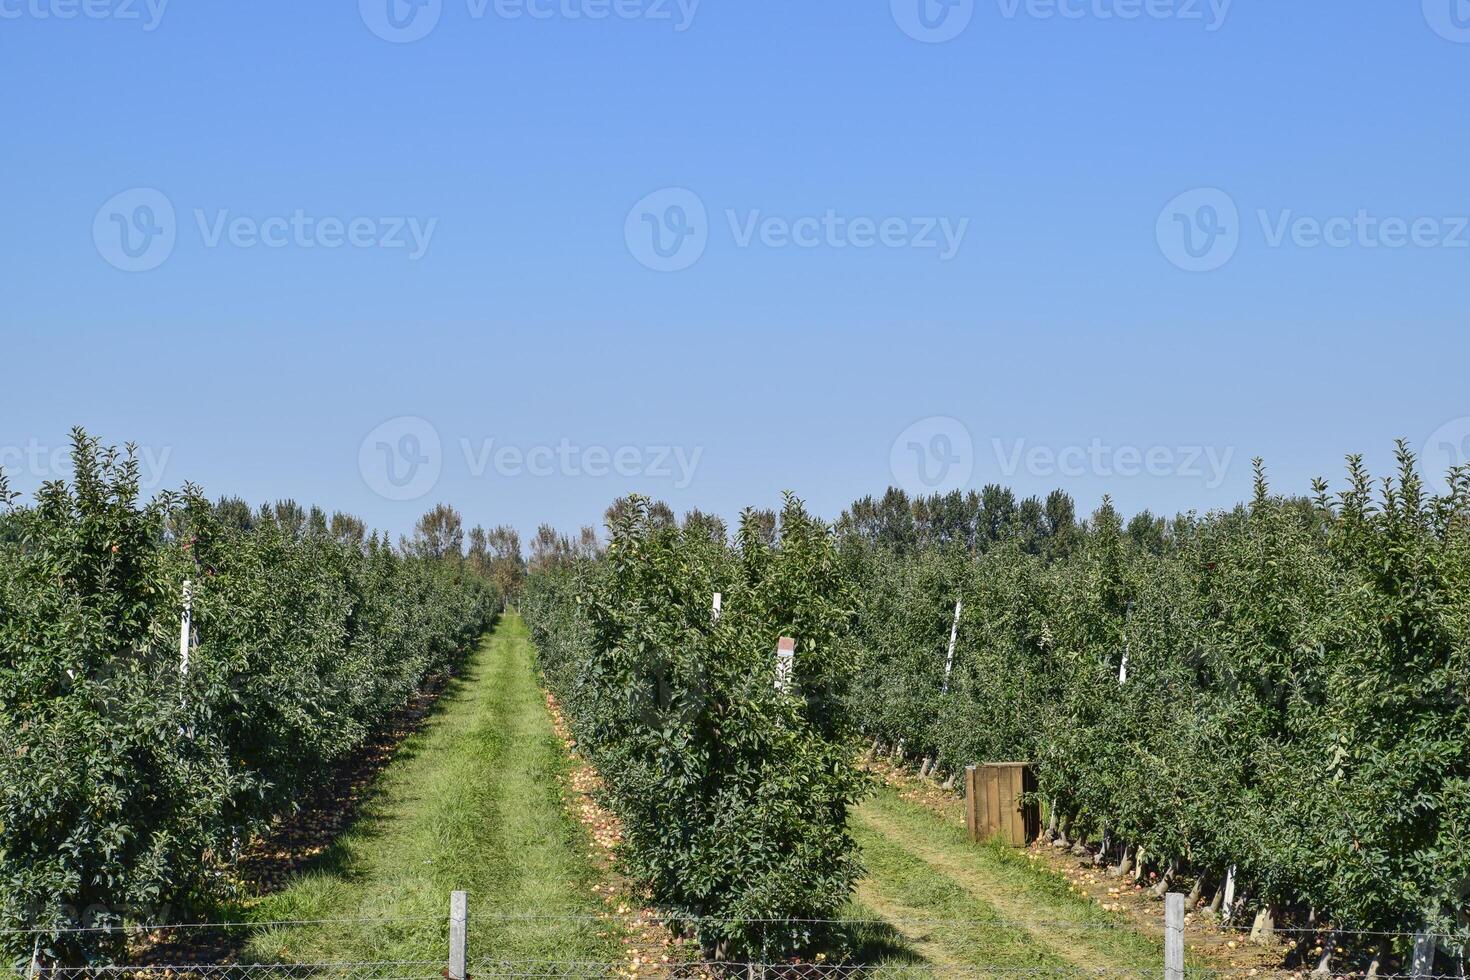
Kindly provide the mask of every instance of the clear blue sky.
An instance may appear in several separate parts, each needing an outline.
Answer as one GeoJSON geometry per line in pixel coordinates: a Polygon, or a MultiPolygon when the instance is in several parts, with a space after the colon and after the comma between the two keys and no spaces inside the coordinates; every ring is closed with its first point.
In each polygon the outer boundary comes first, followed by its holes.
{"type": "Polygon", "coordinates": [[[960,0],[805,0],[423,0],[255,0],[233,3],[127,0],[0,0],[0,82],[4,83],[0,208],[0,463],[26,492],[52,471],[42,456],[75,424],[151,451],[166,486],[189,480],[257,502],[286,496],[348,510],[398,532],[437,499],[453,501],[472,522],[595,524],[609,499],[633,489],[727,514],[794,488],[826,515],[893,482],[1070,490],[1087,510],[1109,491],[1126,511],[1223,507],[1249,493],[1250,456],[1265,456],[1279,488],[1304,492],[1312,475],[1340,476],[1344,453],[1363,451],[1381,472],[1397,435],[1435,446],[1445,462],[1470,450],[1470,229],[1470,3],[1460,0],[960,0]],[[678,446],[693,474],[659,455],[678,446]],[[494,457],[504,445],[540,455],[494,457]]]}

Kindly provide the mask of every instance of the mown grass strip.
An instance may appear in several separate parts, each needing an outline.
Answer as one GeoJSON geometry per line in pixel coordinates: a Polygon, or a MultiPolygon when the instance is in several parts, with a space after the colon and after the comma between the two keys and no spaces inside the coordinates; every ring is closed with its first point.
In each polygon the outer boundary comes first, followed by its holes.
{"type": "Polygon", "coordinates": [[[449,893],[456,888],[469,891],[471,959],[596,959],[614,955],[615,941],[603,936],[590,886],[597,878],[588,861],[585,834],[565,810],[561,780],[569,766],[553,731],[531,667],[531,649],[523,622],[509,614],[471,657],[462,674],[449,685],[423,730],[407,739],[350,828],[315,865],[251,910],[256,920],[368,919],[377,921],[272,928],[253,936],[246,950],[251,958],[300,962],[434,960],[446,955],[449,893]]]}
{"type": "Polygon", "coordinates": [[[875,896],[881,917],[891,920],[900,933],[919,931],[916,939],[968,964],[1006,968],[1071,966],[1084,970],[1154,967],[1162,963],[1162,945],[1131,930],[1088,901],[1068,892],[1063,879],[1032,867],[1023,853],[999,844],[978,845],[968,840],[963,827],[885,788],[853,811],[852,826],[870,872],[858,897],[875,896]],[[967,920],[964,926],[934,924],[906,927],[901,920],[967,920]]]}

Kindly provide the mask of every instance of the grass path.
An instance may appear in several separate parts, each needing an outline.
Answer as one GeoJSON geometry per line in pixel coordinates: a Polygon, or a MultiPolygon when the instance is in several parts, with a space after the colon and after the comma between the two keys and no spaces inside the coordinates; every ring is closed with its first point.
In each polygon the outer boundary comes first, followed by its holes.
{"type": "Polygon", "coordinates": [[[1161,968],[1161,945],[1136,933],[1086,901],[1068,892],[1066,882],[1032,867],[1024,855],[1002,845],[976,845],[967,839],[963,826],[886,787],[853,811],[850,825],[870,873],[859,886],[853,915],[885,920],[901,940],[900,956],[942,968],[954,966],[1078,970],[1161,968]]]}
{"type": "Polygon", "coordinates": [[[251,910],[256,920],[392,919],[396,922],[333,923],[269,929],[252,937],[246,953],[259,959],[304,962],[437,960],[445,956],[449,893],[456,888],[469,891],[471,958],[604,958],[612,952],[592,922],[533,918],[497,919],[495,915],[593,917],[598,911],[589,889],[597,876],[587,861],[585,832],[567,815],[562,796],[567,763],[553,730],[531,666],[531,648],[523,622],[512,613],[484,640],[438,702],[425,727],[406,741],[349,828],[315,866],[251,910]]]}

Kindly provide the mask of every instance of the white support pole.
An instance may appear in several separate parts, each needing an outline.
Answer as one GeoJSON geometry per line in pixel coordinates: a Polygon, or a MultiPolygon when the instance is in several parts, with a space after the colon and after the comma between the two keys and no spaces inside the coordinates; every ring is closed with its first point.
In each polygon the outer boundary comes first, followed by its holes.
{"type": "Polygon", "coordinates": [[[448,980],[467,980],[467,893],[463,891],[452,891],[449,924],[449,953],[447,974],[448,980]]]}
{"type": "Polygon", "coordinates": [[[775,686],[778,691],[785,691],[790,686],[794,671],[794,662],[795,640],[789,637],[781,637],[778,642],[775,681],[775,686]]]}
{"type": "Polygon", "coordinates": [[[1184,980],[1184,955],[1185,897],[1182,893],[1170,892],[1165,896],[1165,980],[1184,980]]]}
{"type": "Polygon", "coordinates": [[[185,580],[183,584],[181,625],[179,645],[180,665],[180,672],[181,678],[187,676],[189,670],[190,658],[192,615],[192,587],[190,581],[185,580]]]}
{"type": "Polygon", "coordinates": [[[1236,886],[1236,865],[1231,865],[1228,871],[1225,883],[1221,914],[1222,921],[1229,922],[1232,918],[1236,886]]]}
{"type": "Polygon", "coordinates": [[[954,613],[946,661],[942,693],[948,693],[957,640],[957,631],[962,608],[962,600],[957,600],[954,613]]]}
{"type": "Polygon", "coordinates": [[[1130,655],[1130,639],[1128,631],[1128,625],[1131,619],[1131,600],[1125,610],[1125,645],[1120,664],[1118,682],[1120,686],[1126,684],[1128,677],[1128,671],[1130,655]]]}
{"type": "Polygon", "coordinates": [[[713,594],[712,607],[712,615],[711,619],[712,623],[718,622],[721,614],[722,600],[722,593],[717,592],[713,594]]]}

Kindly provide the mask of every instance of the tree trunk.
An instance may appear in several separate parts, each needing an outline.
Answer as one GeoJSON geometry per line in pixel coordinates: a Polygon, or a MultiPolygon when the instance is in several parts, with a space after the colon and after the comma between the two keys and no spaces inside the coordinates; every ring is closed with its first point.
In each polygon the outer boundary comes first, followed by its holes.
{"type": "Polygon", "coordinates": [[[954,791],[958,773],[951,773],[944,783],[942,788],[947,791],[954,791]]]}
{"type": "Polygon", "coordinates": [[[1376,980],[1380,973],[1382,967],[1390,952],[1389,940],[1385,938],[1379,942],[1366,974],[1367,980],[1376,980]]]}
{"type": "Polygon", "coordinates": [[[1059,848],[1066,848],[1071,846],[1071,841],[1067,836],[1067,832],[1071,822],[1069,817],[1063,816],[1060,821],[1058,834],[1052,846],[1059,848]]]}
{"type": "Polygon", "coordinates": [[[1187,910],[1191,910],[1198,906],[1202,899],[1204,890],[1206,886],[1206,878],[1203,871],[1196,876],[1193,886],[1186,899],[1185,905],[1187,910]]]}
{"type": "Polygon", "coordinates": [[[1273,907],[1268,903],[1259,909],[1254,921],[1250,935],[1251,941],[1261,943],[1270,941],[1274,936],[1275,916],[1273,907]]]}
{"type": "Polygon", "coordinates": [[[1338,932],[1334,929],[1326,937],[1321,955],[1312,973],[1316,976],[1330,976],[1332,972],[1332,960],[1335,954],[1338,938],[1338,932]]]}
{"type": "MultiPolygon", "coordinates": [[[[1176,869],[1175,864],[1171,862],[1152,890],[1153,897],[1163,899],[1172,886],[1176,869]]],[[[1190,907],[1190,903],[1186,900],[1186,908],[1190,907]]]]}
{"type": "Polygon", "coordinates": [[[880,747],[880,740],[875,737],[865,757],[865,761],[872,761],[878,752],[880,747]]]}
{"type": "Polygon", "coordinates": [[[930,757],[926,756],[922,760],[918,775],[922,779],[927,777],[932,761],[930,757]]]}
{"type": "Polygon", "coordinates": [[[1115,876],[1123,876],[1128,874],[1133,868],[1133,853],[1131,848],[1125,845],[1123,852],[1118,865],[1113,868],[1110,873],[1115,876]]]}
{"type": "Polygon", "coordinates": [[[901,739],[896,745],[891,757],[893,760],[901,762],[904,758],[904,740],[901,739]]]}
{"type": "Polygon", "coordinates": [[[1147,861],[1147,855],[1144,847],[1140,846],[1137,851],[1135,859],[1133,878],[1135,882],[1141,881],[1145,872],[1147,861]]]}
{"type": "Polygon", "coordinates": [[[1043,835],[1045,840],[1049,841],[1053,839],[1057,836],[1059,828],[1059,817],[1055,802],[1056,801],[1052,801],[1049,811],[1049,817],[1047,826],[1043,835]]]}

